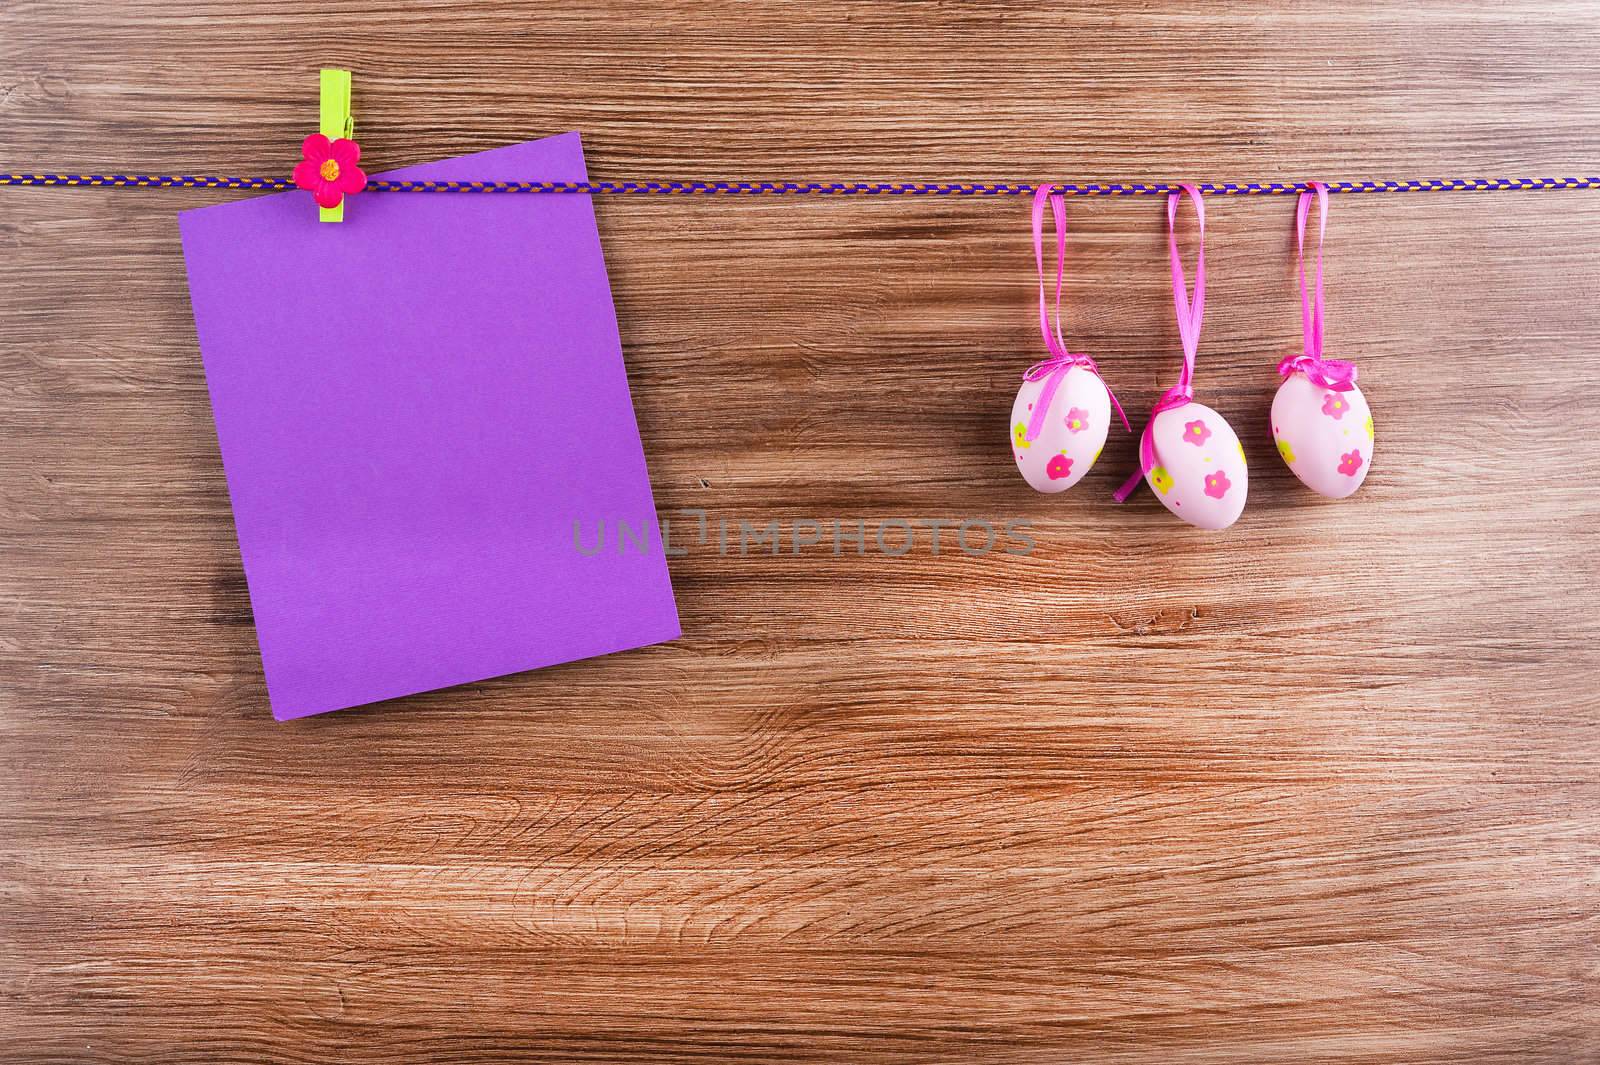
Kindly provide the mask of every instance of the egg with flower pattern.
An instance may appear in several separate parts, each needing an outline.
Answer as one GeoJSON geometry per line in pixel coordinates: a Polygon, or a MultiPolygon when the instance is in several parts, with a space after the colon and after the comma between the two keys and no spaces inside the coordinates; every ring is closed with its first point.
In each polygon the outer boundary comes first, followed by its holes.
{"type": "Polygon", "coordinates": [[[1342,391],[1318,385],[1298,370],[1285,379],[1278,389],[1271,408],[1271,429],[1279,454],[1299,480],[1318,494],[1337,500],[1357,491],[1368,473],[1373,452],[1374,431],[1370,408],[1359,388],[1353,385],[1342,391]]]}
{"type": "Polygon", "coordinates": [[[1019,471],[1030,486],[1043,493],[1057,493],[1071,487],[1084,477],[1098,457],[1106,439],[1111,419],[1110,395],[1102,379],[1091,369],[1079,366],[1067,369],[1051,396],[1048,392],[1049,377],[1023,381],[1018,391],[1010,418],[1011,446],[1019,471]],[[1046,400],[1050,403],[1036,436],[1027,438],[1037,404],[1046,400]]]}
{"type": "Polygon", "coordinates": [[[1244,510],[1247,491],[1247,468],[1242,448],[1234,431],[1219,414],[1207,406],[1193,402],[1164,410],[1154,416],[1149,428],[1155,463],[1145,474],[1149,486],[1164,506],[1184,521],[1207,530],[1221,530],[1233,524],[1244,510]]]}

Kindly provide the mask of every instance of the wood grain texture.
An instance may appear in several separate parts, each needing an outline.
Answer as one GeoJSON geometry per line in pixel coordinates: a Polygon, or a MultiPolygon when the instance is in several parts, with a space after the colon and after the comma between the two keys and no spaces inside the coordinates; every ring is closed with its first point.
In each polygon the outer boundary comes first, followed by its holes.
{"type": "MultiPolygon", "coordinates": [[[[174,213],[226,197],[202,192],[8,190],[0,205],[0,1057],[21,1062],[656,1062],[1567,1063],[1600,1061],[1600,408],[1595,401],[1600,195],[1568,193],[1339,198],[1329,260],[1333,350],[1360,358],[1380,437],[1372,477],[1350,502],[1315,501],[1274,457],[1265,428],[1276,358],[1299,342],[1287,199],[1214,202],[1201,389],[1243,436],[1253,470],[1250,508],[1226,536],[1189,531],[1146,495],[1119,509],[1106,498],[1135,457],[1119,434],[1088,481],[1064,498],[1035,497],[1015,474],[1002,437],[1018,374],[1037,354],[1025,209],[1018,201],[602,200],[597,207],[658,504],[729,520],[1028,519],[1034,554],[721,555],[701,548],[671,562],[686,634],[676,643],[283,726],[270,720],[189,311],[174,213]]],[[[0,6],[0,170],[286,173],[315,112],[315,68],[352,66],[363,147],[376,170],[580,128],[596,178],[1289,179],[1595,173],[1600,155],[1600,4],[1530,2],[741,4],[12,1],[0,6]]],[[[1172,377],[1178,360],[1157,202],[1073,201],[1069,333],[1141,412],[1172,377]]]]}

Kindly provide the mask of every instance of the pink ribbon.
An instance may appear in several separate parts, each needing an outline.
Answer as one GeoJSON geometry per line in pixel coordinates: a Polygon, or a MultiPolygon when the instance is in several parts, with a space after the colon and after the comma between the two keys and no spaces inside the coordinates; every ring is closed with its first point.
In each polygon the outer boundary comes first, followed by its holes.
{"type": "MultiPolygon", "coordinates": [[[[1045,381],[1026,430],[1026,440],[1032,442],[1042,430],[1056,392],[1072,368],[1083,367],[1104,381],[1094,360],[1087,354],[1069,352],[1061,333],[1060,324],[1066,241],[1065,197],[1048,184],[1042,184],[1036,192],[1032,207],[1032,229],[1039,283],[1039,309],[1041,330],[1050,358],[1032,365],[1023,375],[1024,382],[1045,381]],[[1048,306],[1043,251],[1043,209],[1047,199],[1052,209],[1057,237],[1054,328],[1048,306]]],[[[1131,426],[1116,396],[1107,385],[1108,395],[1126,429],[1131,432],[1131,426]]]]}
{"type": "Polygon", "coordinates": [[[1328,202],[1327,186],[1319,182],[1310,182],[1312,192],[1302,192],[1298,195],[1296,217],[1297,263],[1302,302],[1304,345],[1304,353],[1285,357],[1278,365],[1279,375],[1287,377],[1296,372],[1302,372],[1316,385],[1336,391],[1347,392],[1354,387],[1358,374],[1355,363],[1323,358],[1324,287],[1323,283],[1322,248],[1327,224],[1328,202]],[[1319,204],[1319,224],[1314,291],[1308,288],[1304,260],[1304,247],[1307,218],[1313,191],[1319,204]]]}
{"type": "Polygon", "coordinates": [[[1184,406],[1193,399],[1192,379],[1204,312],[1205,288],[1204,236],[1205,216],[1202,196],[1194,184],[1181,184],[1181,191],[1169,194],[1167,209],[1169,236],[1169,254],[1177,322],[1184,360],[1178,383],[1164,393],[1154,406],[1140,439],[1140,469],[1113,494],[1117,502],[1125,501],[1155,465],[1152,429],[1156,416],[1165,411],[1184,406]],[[1176,235],[1176,218],[1183,194],[1193,201],[1199,226],[1199,242],[1192,302],[1186,283],[1176,235]]]}

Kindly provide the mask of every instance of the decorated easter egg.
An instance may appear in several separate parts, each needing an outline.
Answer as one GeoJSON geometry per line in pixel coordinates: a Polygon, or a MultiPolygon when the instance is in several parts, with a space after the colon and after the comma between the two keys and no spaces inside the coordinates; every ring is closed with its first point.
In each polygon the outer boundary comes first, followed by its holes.
{"type": "Polygon", "coordinates": [[[1149,428],[1155,461],[1145,478],[1161,503],[1180,518],[1202,529],[1221,530],[1233,524],[1244,510],[1247,491],[1247,471],[1243,450],[1235,433],[1219,414],[1202,404],[1192,401],[1183,405],[1156,413],[1149,428]]]}
{"type": "Polygon", "coordinates": [[[1045,398],[1049,378],[1023,381],[1014,403],[1010,423],[1011,445],[1019,470],[1029,485],[1040,492],[1053,493],[1063,491],[1083,478],[1100,454],[1109,430],[1111,411],[1109,392],[1101,378],[1091,370],[1078,366],[1066,370],[1049,401],[1049,407],[1037,436],[1031,441],[1026,437],[1037,405],[1045,398]]]}
{"type": "Polygon", "coordinates": [[[1297,371],[1286,378],[1278,390],[1271,408],[1272,433],[1279,453],[1300,482],[1322,495],[1337,499],[1351,495],[1360,486],[1368,472],[1374,444],[1374,429],[1369,405],[1357,386],[1343,392],[1318,385],[1297,371]]]}

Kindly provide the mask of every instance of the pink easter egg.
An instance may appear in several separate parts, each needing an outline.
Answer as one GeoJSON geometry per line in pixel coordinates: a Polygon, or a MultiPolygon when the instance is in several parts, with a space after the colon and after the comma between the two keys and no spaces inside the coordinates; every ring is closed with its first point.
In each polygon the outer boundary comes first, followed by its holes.
{"type": "Polygon", "coordinates": [[[1329,498],[1340,499],[1353,494],[1366,478],[1373,453],[1374,433],[1370,407],[1357,386],[1342,392],[1315,384],[1298,371],[1284,380],[1277,392],[1271,408],[1272,432],[1280,455],[1299,480],[1314,491],[1329,498]]]}
{"type": "Polygon", "coordinates": [[[1244,509],[1247,492],[1247,469],[1242,448],[1234,431],[1221,416],[1201,403],[1192,402],[1157,413],[1149,426],[1156,464],[1146,474],[1146,479],[1158,499],[1174,514],[1200,529],[1219,530],[1232,526],[1244,509]]]}
{"type": "Polygon", "coordinates": [[[1010,423],[1011,446],[1021,473],[1030,486],[1043,493],[1057,493],[1071,487],[1084,477],[1098,457],[1107,436],[1111,417],[1110,395],[1100,376],[1081,366],[1067,370],[1053,396],[1038,435],[1030,441],[1026,438],[1036,404],[1041,398],[1048,379],[1022,382],[1013,406],[1010,423]]]}

